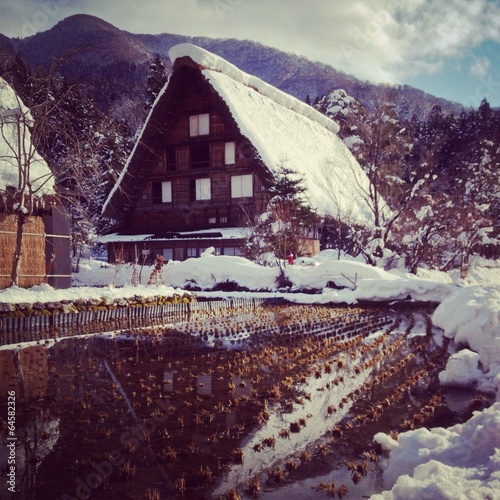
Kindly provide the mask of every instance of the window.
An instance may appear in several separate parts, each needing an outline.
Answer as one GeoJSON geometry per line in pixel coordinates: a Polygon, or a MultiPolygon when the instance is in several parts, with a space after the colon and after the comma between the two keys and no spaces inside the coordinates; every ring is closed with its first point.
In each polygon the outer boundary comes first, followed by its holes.
{"type": "Polygon", "coordinates": [[[210,168],[210,144],[207,142],[203,142],[198,144],[193,144],[190,149],[191,153],[191,164],[192,168],[198,168],[196,169],[206,168],[210,168]]]}
{"type": "Polygon", "coordinates": [[[228,220],[227,216],[220,216],[219,221],[221,224],[225,224],[229,221],[228,220]]]}
{"type": "Polygon", "coordinates": [[[208,223],[211,224],[216,224],[217,220],[217,218],[215,217],[209,217],[208,219],[208,223]]]}
{"type": "Polygon", "coordinates": [[[187,250],[187,256],[188,258],[193,257],[197,257],[197,248],[195,247],[188,247],[187,250]]]}
{"type": "Polygon", "coordinates": [[[224,157],[224,164],[227,165],[234,165],[235,163],[235,143],[233,142],[226,142],[225,144],[224,157]]]}
{"type": "Polygon", "coordinates": [[[208,135],[210,131],[210,117],[209,113],[204,113],[206,114],[202,114],[190,116],[189,125],[189,135],[192,137],[206,135],[208,135]]]}
{"type": "Polygon", "coordinates": [[[164,262],[166,263],[171,260],[173,260],[173,249],[171,248],[164,248],[163,251],[164,262]]]}
{"type": "Polygon", "coordinates": [[[172,202],[172,185],[171,181],[166,181],[162,182],[152,182],[152,188],[153,204],[170,203],[172,202]]]}
{"type": "Polygon", "coordinates": [[[247,175],[231,176],[231,198],[251,197],[253,194],[253,178],[252,174],[245,174],[247,175]]]}
{"type": "Polygon", "coordinates": [[[167,150],[167,166],[168,170],[176,170],[177,160],[177,152],[175,147],[169,147],[167,150]]]}
{"type": "Polygon", "coordinates": [[[195,200],[211,200],[211,182],[210,178],[195,179],[195,200]]]}
{"type": "Polygon", "coordinates": [[[224,251],[224,255],[237,256],[241,256],[243,255],[242,250],[238,247],[226,247],[222,250],[224,251]]]}

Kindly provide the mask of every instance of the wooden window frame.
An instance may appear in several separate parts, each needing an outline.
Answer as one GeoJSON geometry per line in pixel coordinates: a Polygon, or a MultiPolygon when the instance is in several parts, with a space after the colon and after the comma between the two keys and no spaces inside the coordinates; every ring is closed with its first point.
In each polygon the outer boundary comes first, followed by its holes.
{"type": "Polygon", "coordinates": [[[231,176],[231,199],[253,197],[253,186],[254,188],[253,175],[251,174],[244,174],[238,175],[231,176]],[[249,186],[246,185],[246,181],[250,182],[249,186]]]}
{"type": "Polygon", "coordinates": [[[236,146],[234,141],[228,141],[224,143],[224,163],[226,166],[231,165],[235,165],[236,161],[236,146]]]}
{"type": "Polygon", "coordinates": [[[173,198],[172,181],[152,181],[152,201],[154,205],[157,205],[165,203],[172,203],[173,198]]]}
{"type": "Polygon", "coordinates": [[[194,201],[206,201],[212,199],[211,190],[211,178],[209,177],[194,179],[194,201]],[[208,186],[203,186],[203,184],[207,184],[208,182],[208,186]]]}
{"type": "Polygon", "coordinates": [[[206,136],[210,134],[210,113],[200,113],[202,114],[190,115],[189,120],[189,136],[192,137],[206,136]]]}

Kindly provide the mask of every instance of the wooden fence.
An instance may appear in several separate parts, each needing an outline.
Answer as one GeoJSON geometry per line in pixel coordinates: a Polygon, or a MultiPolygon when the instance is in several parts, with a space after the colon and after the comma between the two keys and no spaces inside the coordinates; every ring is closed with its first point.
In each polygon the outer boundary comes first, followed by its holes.
{"type": "Polygon", "coordinates": [[[235,298],[224,300],[146,306],[102,307],[98,309],[62,314],[56,314],[21,316],[0,319],[0,345],[8,345],[41,340],[47,340],[62,337],[152,326],[178,323],[188,321],[193,313],[199,317],[208,316],[229,310],[233,313],[240,314],[250,313],[265,303],[269,303],[269,299],[252,298],[252,299],[235,298]]]}

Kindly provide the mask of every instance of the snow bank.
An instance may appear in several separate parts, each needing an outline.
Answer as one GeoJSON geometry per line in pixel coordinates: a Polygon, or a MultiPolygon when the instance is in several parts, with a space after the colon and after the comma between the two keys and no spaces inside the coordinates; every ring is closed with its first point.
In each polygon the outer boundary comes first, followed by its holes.
{"type": "MultiPolygon", "coordinates": [[[[130,286],[133,269],[133,265],[113,266],[97,261],[82,261],[79,273],[73,273],[73,288],[69,290],[55,290],[50,287],[43,286],[30,289],[11,288],[0,291],[0,302],[40,302],[61,300],[65,298],[80,298],[98,297],[104,294],[122,295],[161,294],[169,295],[185,287],[192,286],[202,289],[201,296],[222,297],[240,296],[246,292],[209,292],[215,287],[222,289],[227,285],[235,284],[250,291],[265,293],[274,297],[278,292],[277,279],[281,272],[279,267],[263,267],[241,257],[209,255],[191,259],[181,262],[171,262],[163,268],[163,287],[145,287],[153,267],[144,267],[141,272],[141,287],[130,286]],[[109,287],[113,283],[117,288],[109,287]]],[[[370,300],[399,300],[440,301],[452,293],[454,287],[443,283],[419,278],[401,277],[378,268],[349,259],[343,260],[330,260],[324,255],[313,265],[294,265],[285,267],[285,275],[290,280],[293,293],[279,293],[283,297],[298,303],[310,304],[317,303],[341,303],[354,304],[359,301],[370,300]],[[296,293],[303,289],[315,289],[323,292],[315,294],[296,293]],[[336,283],[341,289],[325,288],[329,281],[336,283]]]]}
{"type": "MultiPolygon", "coordinates": [[[[389,462],[383,476],[386,487],[392,487],[391,491],[372,496],[370,500],[420,500],[424,498],[435,500],[464,500],[490,498],[497,498],[500,490],[500,403],[496,403],[491,407],[475,414],[470,420],[463,424],[456,425],[448,429],[438,428],[430,430],[424,428],[399,435],[399,444],[390,454],[389,462]]],[[[383,443],[383,436],[376,435],[376,440],[383,443]]]]}
{"type": "Polygon", "coordinates": [[[461,387],[477,387],[481,390],[497,393],[497,402],[488,409],[478,412],[467,422],[447,429],[437,428],[430,430],[424,428],[400,434],[397,445],[384,433],[377,434],[374,439],[390,452],[388,462],[384,467],[384,480],[386,487],[393,489],[371,497],[372,500],[421,499],[445,500],[499,498],[500,484],[500,385],[500,285],[463,288],[455,291],[438,306],[432,318],[435,325],[442,328],[446,336],[453,339],[457,347],[468,346],[450,357],[445,370],[439,376],[441,383],[461,387]]]}
{"type": "Polygon", "coordinates": [[[466,377],[470,376],[469,385],[474,385],[482,378],[479,389],[487,391],[497,391],[500,384],[500,285],[491,285],[483,287],[471,287],[458,290],[446,299],[436,310],[433,316],[433,323],[444,330],[445,336],[452,338],[457,346],[466,346],[472,351],[477,354],[477,358],[468,353],[456,355],[449,360],[445,373],[440,376],[447,384],[462,385],[467,383],[466,377]],[[473,368],[476,362],[482,369],[482,373],[478,374],[478,369],[473,368]]]}
{"type": "Polygon", "coordinates": [[[286,268],[286,276],[293,282],[295,287],[300,288],[324,288],[330,280],[339,286],[349,288],[354,288],[359,280],[387,280],[392,281],[398,279],[393,275],[388,273],[382,269],[367,265],[359,262],[344,260],[325,260],[314,266],[291,265],[286,268]]]}
{"type": "MultiPolygon", "coordinates": [[[[438,282],[414,278],[400,278],[381,269],[351,260],[323,260],[312,266],[291,265],[285,268],[285,276],[290,281],[292,290],[296,292],[305,289],[323,290],[323,293],[311,295],[291,293],[285,294],[287,299],[302,303],[346,303],[353,304],[362,300],[400,300],[409,298],[422,301],[441,301],[452,292],[451,286],[438,282]],[[330,280],[343,289],[331,289],[324,289],[330,280]]],[[[277,291],[277,279],[281,270],[277,267],[263,267],[241,257],[219,256],[207,256],[176,263],[166,268],[163,274],[165,283],[181,288],[193,283],[208,291],[218,283],[233,282],[248,290],[261,291],[266,290],[273,293],[277,291]]],[[[219,296],[225,295],[223,292],[218,292],[219,296]]]]}
{"type": "Polygon", "coordinates": [[[267,290],[271,291],[275,289],[279,269],[261,266],[241,257],[233,256],[221,256],[207,255],[202,257],[179,262],[165,268],[164,275],[165,281],[174,286],[185,287],[189,284],[198,286],[203,289],[210,289],[216,285],[235,281],[239,286],[253,290],[267,290]]]}
{"type": "Polygon", "coordinates": [[[65,301],[88,300],[95,298],[106,298],[112,300],[122,298],[132,298],[136,296],[148,297],[159,296],[171,297],[175,294],[186,294],[184,290],[176,289],[172,287],[163,285],[155,286],[140,286],[134,287],[130,285],[118,288],[112,287],[73,287],[69,289],[54,289],[50,285],[44,284],[35,286],[29,289],[24,289],[16,287],[12,287],[0,291],[0,302],[7,303],[26,303],[28,304],[65,301]]]}

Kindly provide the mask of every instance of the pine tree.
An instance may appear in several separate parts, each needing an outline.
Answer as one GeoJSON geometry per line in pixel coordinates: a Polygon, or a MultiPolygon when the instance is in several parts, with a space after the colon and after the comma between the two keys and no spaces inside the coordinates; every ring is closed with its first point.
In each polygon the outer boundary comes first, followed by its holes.
{"type": "Polygon", "coordinates": [[[160,57],[157,53],[155,57],[150,63],[150,73],[148,77],[146,91],[146,98],[145,107],[148,111],[152,106],[156,98],[168,80],[168,79],[164,65],[160,57]]]}
{"type": "Polygon", "coordinates": [[[283,160],[271,179],[269,189],[270,198],[266,210],[260,217],[257,223],[253,228],[247,240],[247,255],[257,261],[262,253],[272,253],[279,259],[284,259],[290,254],[299,255],[309,234],[311,228],[318,223],[319,218],[315,211],[305,202],[304,195],[306,189],[304,185],[304,179],[297,174],[294,170],[286,166],[287,161],[283,160]]]}

